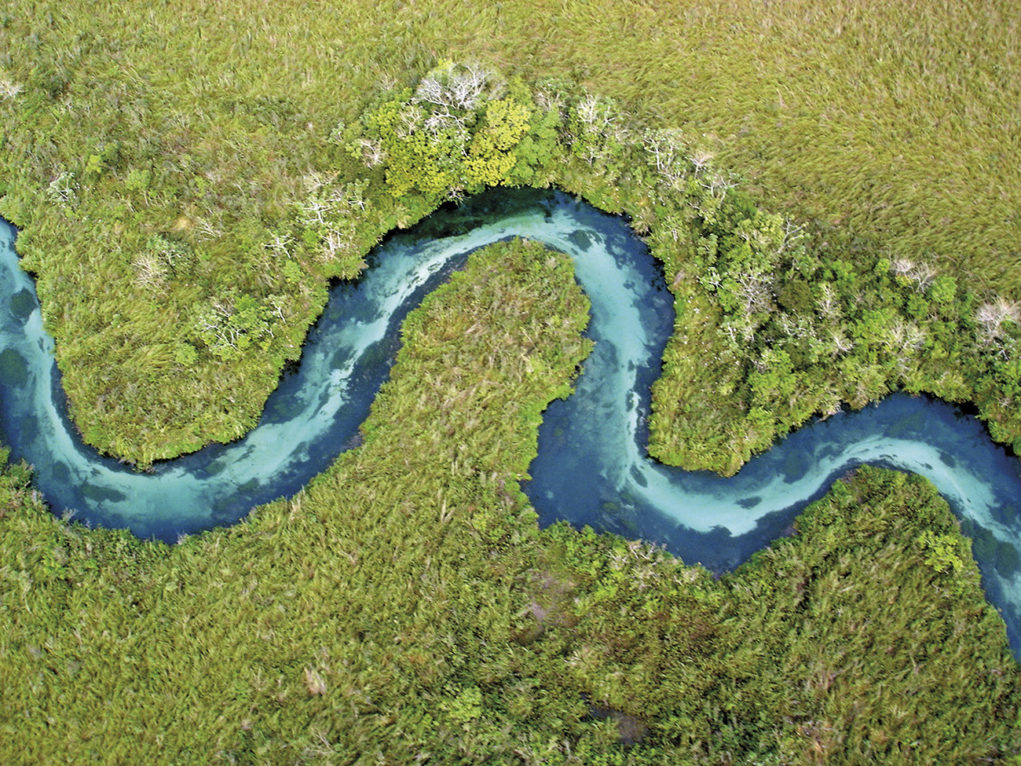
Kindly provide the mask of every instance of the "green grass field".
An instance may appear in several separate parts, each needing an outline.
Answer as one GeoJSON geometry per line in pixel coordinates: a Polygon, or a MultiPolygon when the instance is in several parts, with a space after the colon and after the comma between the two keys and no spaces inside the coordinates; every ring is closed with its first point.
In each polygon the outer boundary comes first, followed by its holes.
{"type": "MultiPolygon", "coordinates": [[[[443,60],[474,61],[510,78],[513,99],[560,92],[611,99],[634,140],[594,162],[553,152],[541,177],[634,217],[664,262],[681,306],[705,306],[712,323],[682,313],[658,399],[653,438],[664,459],[728,471],[791,425],[842,400],[861,404],[898,385],[978,402],[1002,441],[1018,436],[1017,321],[983,340],[975,308],[996,296],[1021,299],[1021,30],[1011,2],[477,3],[62,3],[13,0],[0,11],[0,214],[21,227],[17,248],[36,278],[74,416],[89,444],[142,465],[246,432],[325,301],[329,279],[354,276],[376,238],[427,213],[444,195],[394,192],[396,161],[371,171],[348,148],[384,95],[414,85],[443,60]],[[739,317],[719,293],[697,292],[708,223],[681,246],[666,246],[667,222],[690,198],[665,199],[647,176],[643,135],[676,127],[692,156],[731,173],[761,208],[789,216],[810,234],[811,279],[832,281],[849,305],[862,290],[870,317],[854,319],[863,364],[818,362],[793,371],[728,351],[718,326],[739,317]],[[268,335],[260,315],[243,319],[250,344],[230,349],[194,329],[222,301],[273,308],[283,317],[268,335]],[[323,189],[345,191],[335,215],[347,245],[340,257],[323,259],[300,214],[323,189]],[[956,280],[954,289],[924,292],[876,263],[906,258],[956,280]],[[891,331],[929,333],[928,355],[882,356],[869,343],[891,331]],[[685,389],[695,358],[677,350],[687,338],[718,365],[685,389]]],[[[366,440],[294,499],[258,510],[249,521],[168,547],[63,524],[46,513],[17,465],[0,476],[0,760],[11,763],[155,760],[183,763],[803,763],[1018,762],[1021,684],[1001,620],[983,599],[973,559],[946,506],[923,481],[864,469],[802,515],[796,534],[720,581],[647,546],[558,526],[540,532],[516,482],[527,468],[542,407],[565,392],[584,351],[585,304],[563,260],[521,243],[495,249],[496,271],[472,265],[407,319],[400,359],[365,428],[366,440]],[[499,384],[499,406],[478,417],[471,396],[442,414],[418,404],[465,388],[445,375],[454,365],[499,384]],[[531,350],[554,372],[550,389],[528,378],[524,356],[484,367],[497,330],[544,340],[531,350]],[[456,329],[478,323],[493,331],[455,344],[456,329]],[[570,317],[556,328],[536,319],[570,317]]],[[[754,213],[740,198],[721,213],[721,239],[754,213]]],[[[770,310],[805,303],[804,289],[778,282],[770,310]]],[[[758,345],[774,342],[763,311],[758,345]]]]}

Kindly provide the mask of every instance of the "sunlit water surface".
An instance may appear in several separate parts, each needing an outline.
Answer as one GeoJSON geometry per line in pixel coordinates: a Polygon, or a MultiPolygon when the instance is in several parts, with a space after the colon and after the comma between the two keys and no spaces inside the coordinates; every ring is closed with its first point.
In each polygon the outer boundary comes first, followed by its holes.
{"type": "Polygon", "coordinates": [[[546,525],[558,519],[664,543],[669,550],[717,571],[732,568],[788,529],[800,509],[823,494],[835,478],[866,462],[919,473],[934,483],[973,536],[987,596],[1002,612],[1015,653],[1021,652],[1021,515],[1021,463],[993,443],[980,422],[939,401],[896,395],[859,413],[842,413],[803,428],[729,478],[665,467],[646,457],[650,387],[673,324],[673,307],[660,268],[624,221],[559,193],[503,190],[483,193],[458,209],[441,209],[408,232],[393,234],[371,254],[369,271],[356,283],[335,286],[327,308],[307,339],[299,369],[284,376],[268,401],[259,425],[242,440],[157,464],[151,473],[138,473],[86,447],[68,420],[51,338],[44,332],[33,281],[19,268],[12,227],[0,224],[0,440],[35,467],[34,481],[52,509],[93,525],[129,528],[135,535],[175,541],[179,535],[237,522],[255,505],[293,494],[358,440],[358,430],[393,361],[402,319],[478,247],[515,236],[534,239],[572,256],[578,280],[593,303],[588,333],[596,342],[571,398],[551,404],[539,432],[539,452],[524,488],[546,525]]]}

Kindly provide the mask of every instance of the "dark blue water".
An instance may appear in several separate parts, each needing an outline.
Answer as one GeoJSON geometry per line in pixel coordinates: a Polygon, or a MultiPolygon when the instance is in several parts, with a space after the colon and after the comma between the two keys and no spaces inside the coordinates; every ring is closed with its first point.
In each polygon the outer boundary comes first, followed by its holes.
{"type": "Polygon", "coordinates": [[[441,209],[410,231],[391,236],[371,254],[369,271],[355,284],[338,284],[323,315],[309,336],[298,370],[282,378],[258,425],[245,439],[158,464],[151,473],[137,473],[85,446],[68,420],[50,338],[43,329],[32,280],[19,269],[11,227],[0,230],[0,440],[35,467],[35,483],[53,510],[94,525],[130,528],[136,535],[172,541],[183,534],[237,522],[255,505],[293,494],[358,440],[358,428],[393,361],[401,319],[475,249],[511,236],[526,236],[569,254],[593,307],[589,335],[597,342],[570,399],[551,404],[539,433],[539,453],[525,489],[545,524],[559,519],[664,543],[669,550],[718,571],[731,568],[787,530],[797,512],[824,493],[834,478],[865,462],[917,472],[933,481],[972,534],[988,597],[1002,611],[1015,652],[1021,651],[1021,576],[1019,564],[1021,478],[1018,461],[992,442],[981,423],[938,401],[897,395],[859,413],[842,413],[802,429],[728,479],[661,466],[646,456],[649,391],[673,323],[672,301],[658,265],[624,222],[564,195],[550,192],[493,190],[456,209],[441,209]]]}

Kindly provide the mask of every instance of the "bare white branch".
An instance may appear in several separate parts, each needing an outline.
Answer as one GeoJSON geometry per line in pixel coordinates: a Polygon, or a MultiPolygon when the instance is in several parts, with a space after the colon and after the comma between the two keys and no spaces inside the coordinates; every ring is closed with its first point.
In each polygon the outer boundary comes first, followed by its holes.
{"type": "Polygon", "coordinates": [[[22,91],[23,87],[20,83],[14,81],[6,77],[0,76],[0,101],[7,100],[13,100],[22,91]]]}

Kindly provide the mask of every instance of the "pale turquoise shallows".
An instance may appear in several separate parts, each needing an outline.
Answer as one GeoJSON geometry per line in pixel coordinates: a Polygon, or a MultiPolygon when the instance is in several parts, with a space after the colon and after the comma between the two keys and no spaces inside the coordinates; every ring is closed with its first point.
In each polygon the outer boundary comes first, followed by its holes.
{"type": "Polygon", "coordinates": [[[32,280],[19,268],[12,227],[0,226],[0,440],[35,467],[35,482],[53,510],[91,524],[129,528],[136,534],[172,541],[182,534],[236,522],[257,504],[294,493],[357,439],[357,430],[391,365],[401,319],[475,248],[514,236],[529,237],[569,254],[592,305],[591,336],[597,343],[579,378],[575,395],[548,408],[539,436],[539,453],[525,489],[546,524],[558,519],[662,542],[672,551],[717,570],[731,568],[784,531],[804,504],[820,496],[838,475],[865,462],[921,473],[935,484],[974,536],[987,594],[1004,615],[1015,652],[1021,651],[1021,577],[1017,563],[1021,539],[1019,462],[990,441],[982,425],[941,402],[898,395],[860,413],[844,413],[803,428],[729,479],[663,467],[645,455],[650,388],[673,323],[672,301],[657,265],[624,221],[557,193],[501,190],[483,194],[459,208],[441,210],[408,232],[389,237],[371,256],[371,269],[355,284],[337,285],[323,316],[309,335],[298,371],[282,378],[258,426],[243,440],[158,464],[151,473],[137,473],[85,447],[67,417],[50,338],[44,331],[32,280]]]}

